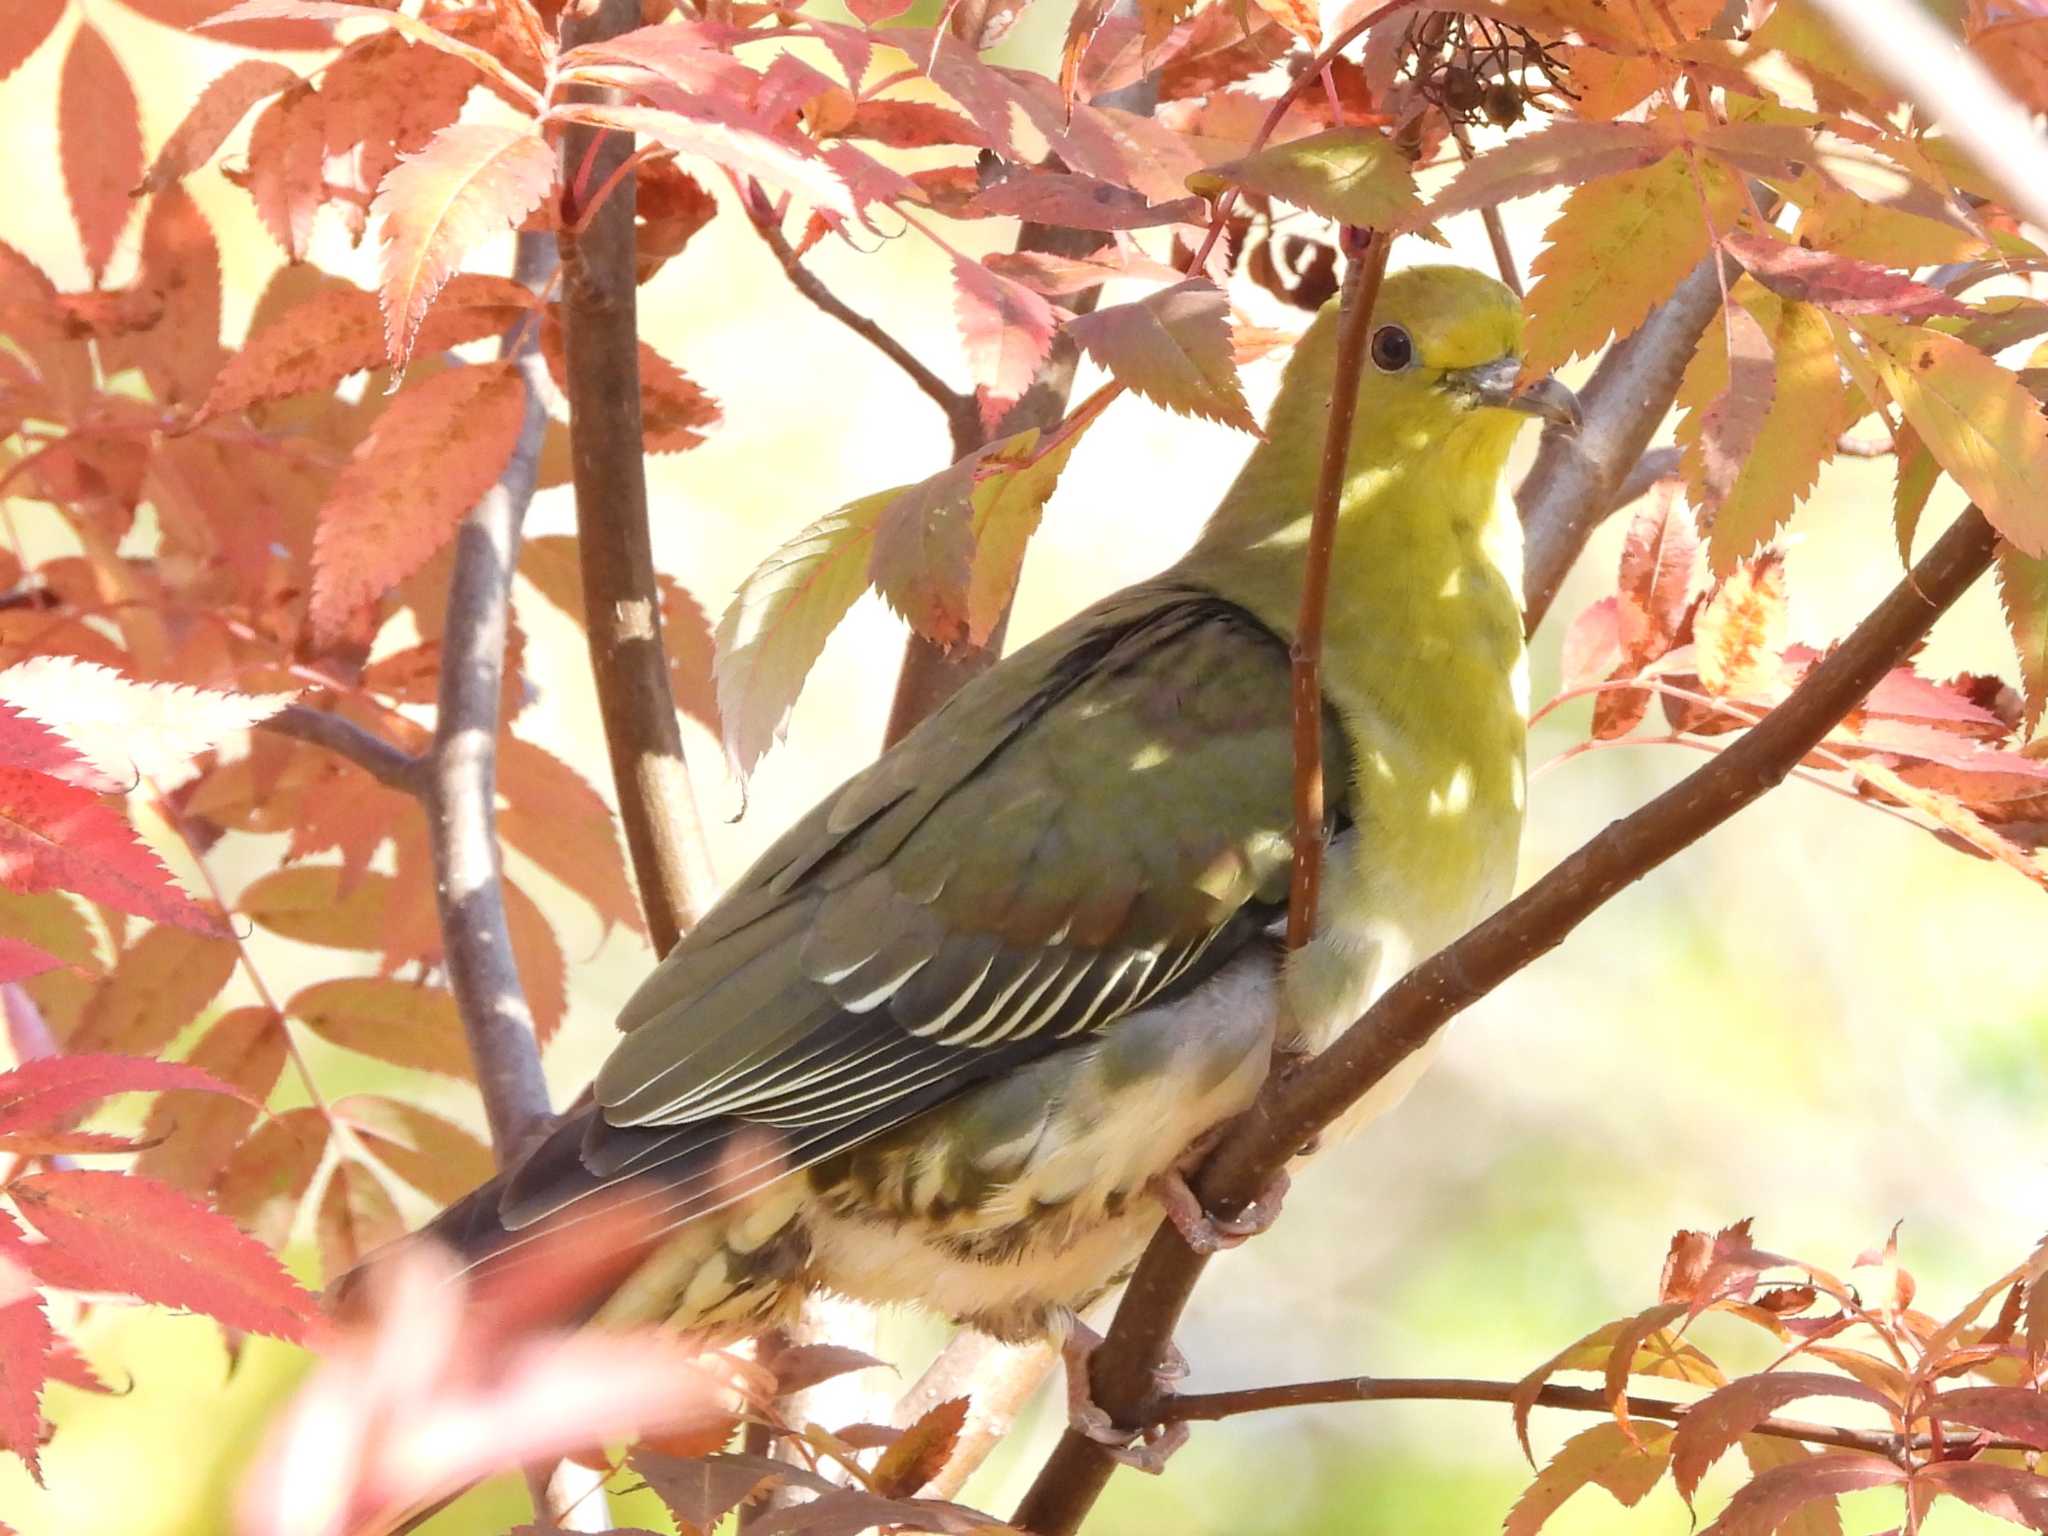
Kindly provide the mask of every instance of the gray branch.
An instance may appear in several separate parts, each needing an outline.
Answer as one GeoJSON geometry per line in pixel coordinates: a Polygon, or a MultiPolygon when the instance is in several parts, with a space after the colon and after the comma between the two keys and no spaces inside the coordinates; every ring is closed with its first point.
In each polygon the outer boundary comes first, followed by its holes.
{"type": "Polygon", "coordinates": [[[424,762],[341,715],[295,703],[260,723],[266,731],[322,747],[355,764],[389,787],[412,795],[422,792],[424,762]]]}
{"type": "MultiPolygon", "coordinates": [[[[496,1154],[502,1164],[551,1117],[533,1023],[514,959],[503,893],[502,866],[496,828],[496,749],[513,580],[524,516],[534,493],[546,418],[538,385],[537,329],[529,324],[507,338],[500,354],[517,365],[526,381],[524,415],[514,451],[498,482],[466,516],[459,529],[445,626],[435,742],[425,769],[425,797],[448,975],[469,1040],[496,1154]]],[[[515,277],[536,290],[551,276],[556,257],[551,235],[521,235],[515,277]]]]}

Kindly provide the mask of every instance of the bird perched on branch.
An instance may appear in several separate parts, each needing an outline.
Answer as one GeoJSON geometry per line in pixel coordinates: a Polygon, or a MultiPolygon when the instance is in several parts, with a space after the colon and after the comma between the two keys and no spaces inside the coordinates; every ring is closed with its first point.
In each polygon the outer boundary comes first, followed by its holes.
{"type": "Polygon", "coordinates": [[[806,1290],[827,1289],[877,1303],[916,1302],[1005,1339],[1070,1335],[1077,1311],[1123,1278],[1162,1218],[1208,1248],[1245,1229],[1201,1212],[1181,1175],[1189,1149],[1252,1101],[1275,1050],[1318,1051],[1412,963],[1459,934],[1509,893],[1522,815],[1525,712],[1518,525],[1498,492],[1510,441],[1527,415],[1572,420],[1570,392],[1545,379],[1516,394],[1521,317],[1507,289],[1470,270],[1440,266],[1389,276],[1376,306],[1340,509],[1322,665],[1327,854],[1313,940],[1285,953],[1293,773],[1289,661],[1334,367],[1336,306],[1328,306],[1295,349],[1262,441],[1183,561],[1094,605],[982,675],[785,833],[656,968],[627,1005],[593,1098],[508,1171],[447,1210],[429,1229],[473,1261],[503,1267],[623,1196],[650,1239],[593,1314],[598,1321],[664,1321],[726,1339],[788,1319],[806,1290]]]}

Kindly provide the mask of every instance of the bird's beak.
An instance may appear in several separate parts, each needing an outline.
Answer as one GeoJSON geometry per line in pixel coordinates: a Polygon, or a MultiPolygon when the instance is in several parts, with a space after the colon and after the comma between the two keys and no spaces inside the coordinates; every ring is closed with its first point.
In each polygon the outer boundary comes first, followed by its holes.
{"type": "Polygon", "coordinates": [[[1516,410],[1540,417],[1573,433],[1582,425],[1580,407],[1574,392],[1553,377],[1545,376],[1531,382],[1518,392],[1515,387],[1520,373],[1520,361],[1510,355],[1448,374],[1446,381],[1467,394],[1479,405],[1516,410]]]}

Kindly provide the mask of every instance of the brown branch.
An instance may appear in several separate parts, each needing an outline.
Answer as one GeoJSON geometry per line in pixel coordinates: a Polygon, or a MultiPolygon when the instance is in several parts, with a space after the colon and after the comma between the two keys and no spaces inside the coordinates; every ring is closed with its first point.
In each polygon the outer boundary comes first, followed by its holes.
{"type": "Polygon", "coordinates": [[[844,303],[800,258],[780,228],[776,212],[757,184],[749,184],[741,200],[752,226],[778,262],[793,287],[816,308],[862,338],[898,367],[943,412],[957,444],[964,436],[975,435],[978,439],[980,427],[979,408],[972,394],[953,389],[880,324],[844,303]]]}
{"type": "Polygon", "coordinates": [[[1609,349],[1579,394],[1583,421],[1573,435],[1547,427],[1536,461],[1515,494],[1525,533],[1524,572],[1525,632],[1534,634],[1592,532],[1621,502],[1621,491],[1672,404],[1685,369],[1721,299],[1721,280],[1712,255],[1702,260],[1635,332],[1609,349]]]}
{"type": "MultiPolygon", "coordinates": [[[[512,457],[495,486],[469,511],[459,528],[445,624],[434,743],[419,773],[436,875],[436,896],[448,975],[471,1049],[495,1151],[501,1164],[549,1120],[551,1112],[531,1014],[519,979],[504,902],[501,856],[496,830],[496,749],[513,580],[523,519],[536,487],[546,415],[538,385],[542,367],[532,327],[522,327],[500,349],[524,374],[524,415],[512,457]]],[[[537,291],[555,268],[554,244],[544,236],[520,236],[515,277],[537,291]]]]}
{"type": "Polygon", "coordinates": [[[1628,472],[1615,496],[1610,515],[1631,505],[1660,484],[1678,478],[1682,452],[1676,447],[1666,446],[1647,451],[1628,472]]]}
{"type": "MultiPolygon", "coordinates": [[[[1472,1379],[1351,1377],[1202,1394],[1176,1394],[1162,1405],[1163,1421],[1216,1421],[1246,1413],[1301,1406],[1363,1402],[1418,1401],[1514,1402],[1520,1383],[1472,1379]]],[[[1933,1450],[1932,1436],[1907,1437],[1884,1431],[1870,1431],[1771,1417],[1750,1426],[1750,1433],[1868,1452],[1896,1459],[1902,1452],[1933,1450]]],[[[1534,1405],[1581,1412],[1609,1413],[1613,1407],[1600,1389],[1545,1384],[1533,1397],[1534,1405]]],[[[1631,1395],[1623,1399],[1633,1417],[1679,1423],[1696,1405],[1631,1395]]],[[[2023,1451],[2038,1449],[2022,1442],[1997,1440],[1978,1448],[2023,1451]]]]}
{"type": "Polygon", "coordinates": [[[1343,240],[1351,254],[1340,291],[1333,379],[1317,487],[1311,513],[1297,631],[1290,653],[1293,746],[1292,859],[1286,942],[1289,949],[1301,948],[1314,935],[1326,825],[1323,776],[1321,657],[1337,523],[1372,316],[1386,268],[1390,239],[1383,234],[1346,229],[1343,240]]]}
{"type": "MultiPolygon", "coordinates": [[[[642,438],[634,239],[635,181],[628,172],[601,206],[575,212],[582,232],[561,234],[566,391],[571,408],[571,443],[588,642],[623,823],[652,943],[665,955],[708,900],[715,885],[669,683],[648,521],[642,438]]],[[[633,153],[632,136],[572,123],[564,128],[561,147],[567,185],[603,186],[633,153]]],[[[641,25],[641,0],[600,0],[593,14],[563,21],[563,47],[615,36],[641,25]]]]}
{"type": "Polygon", "coordinates": [[[389,787],[417,796],[423,792],[424,761],[341,715],[295,703],[260,723],[263,730],[324,748],[358,766],[389,787]]]}
{"type": "MultiPolygon", "coordinates": [[[[1196,1174],[1193,1188],[1204,1209],[1229,1213],[1244,1208],[1304,1145],[1456,1015],[1555,946],[1602,904],[1773,788],[1920,642],[1935,621],[1990,565],[1997,536],[1972,506],[1861,624],[1752,730],[1707,765],[1593,838],[1488,920],[1404,976],[1325,1052],[1271,1083],[1196,1174]]],[[[1151,1378],[1205,1265],[1169,1224],[1159,1229],[1140,1260],[1106,1341],[1091,1357],[1093,1397],[1120,1425],[1140,1426],[1157,1417],[1151,1378]]],[[[1064,1536],[1079,1527],[1114,1466],[1103,1447],[1071,1430],[1064,1435],[1017,1512],[1014,1522],[1042,1536],[1064,1536]]]]}

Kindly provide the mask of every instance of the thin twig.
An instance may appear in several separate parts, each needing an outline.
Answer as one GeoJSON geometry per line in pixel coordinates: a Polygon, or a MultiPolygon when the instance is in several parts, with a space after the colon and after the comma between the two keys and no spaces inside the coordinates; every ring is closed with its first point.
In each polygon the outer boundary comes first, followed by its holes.
{"type": "Polygon", "coordinates": [[[2028,111],[2008,93],[1987,67],[1948,29],[1912,0],[1814,0],[1814,5],[1844,34],[1850,45],[1877,74],[1941,125],[1951,140],[1996,180],[2013,210],[2038,227],[2048,227],[2048,150],[2028,111]]]}
{"type": "MultiPolygon", "coordinates": [[[[1524,295],[1524,285],[1507,234],[1498,204],[1488,203],[1479,210],[1493,253],[1501,281],[1519,298],[1524,295]]],[[[1462,160],[1469,163],[1473,157],[1473,150],[1464,124],[1454,117],[1449,117],[1449,126],[1462,160]]]]}
{"type": "MultiPolygon", "coordinates": [[[[665,955],[708,901],[716,885],[682,745],[663,647],[660,596],[651,549],[643,456],[634,242],[635,182],[629,173],[595,210],[575,210],[582,229],[561,235],[565,367],[588,644],[623,823],[652,943],[665,955]]],[[[563,130],[561,152],[565,168],[589,162],[591,184],[605,185],[634,149],[631,135],[570,123],[563,130]]],[[[563,20],[564,47],[613,37],[641,25],[641,0],[602,0],[593,14],[563,20]]]]}
{"type": "MultiPolygon", "coordinates": [[[[1520,1391],[1520,1383],[1477,1379],[1350,1377],[1202,1394],[1176,1394],[1162,1405],[1162,1420],[1211,1421],[1272,1409],[1325,1404],[1404,1401],[1514,1402],[1520,1391]]],[[[1774,1418],[1761,1419],[1746,1432],[1867,1452],[1895,1459],[1903,1452],[1931,1450],[1932,1438],[1774,1418]]],[[[1611,1413],[1613,1406],[1600,1389],[1546,1383],[1531,1399],[1536,1406],[1595,1413],[1611,1413]]],[[[1678,1423],[1696,1406],[1630,1394],[1622,1400],[1632,1416],[1678,1423]]],[[[2038,1449],[2017,1441],[1995,1440],[1980,1449],[2023,1451],[2038,1449]]]]}
{"type": "Polygon", "coordinates": [[[1390,240],[1382,233],[1345,231],[1346,244],[1353,248],[1340,292],[1333,378],[1316,493],[1312,507],[1297,630],[1290,652],[1293,749],[1293,848],[1286,942],[1290,949],[1302,948],[1313,935],[1319,895],[1324,827],[1321,659],[1331,564],[1371,319],[1386,268],[1390,240]]]}
{"type": "Polygon", "coordinates": [[[423,761],[342,715],[294,703],[261,723],[262,729],[324,748],[358,766],[389,787],[417,796],[423,789],[423,761]]]}
{"type": "MultiPolygon", "coordinates": [[[[531,329],[504,341],[500,353],[524,375],[524,415],[513,453],[498,481],[465,517],[458,531],[445,628],[434,743],[424,769],[426,808],[448,975],[470,1045],[495,1153],[503,1163],[549,1120],[551,1112],[532,1017],[519,978],[504,901],[502,866],[496,827],[496,749],[513,581],[523,520],[535,490],[546,417],[538,382],[543,367],[531,329]]],[[[514,277],[530,289],[543,287],[555,268],[553,241],[544,236],[520,236],[514,277]]]]}
{"type": "Polygon", "coordinates": [[[845,303],[802,261],[781,230],[776,212],[755,182],[742,188],[741,202],[753,228],[777,260],[792,286],[815,307],[866,341],[904,373],[916,387],[940,408],[956,438],[979,430],[979,408],[972,395],[952,388],[885,328],[845,303]]]}
{"type": "MultiPolygon", "coordinates": [[[[1731,748],[1632,814],[1610,825],[1487,921],[1401,978],[1327,1050],[1270,1084],[1194,1177],[1194,1192],[1205,1210],[1233,1212],[1246,1206],[1305,1144],[1458,1014],[1565,939],[1591,912],[1773,788],[1922,640],[1934,622],[1990,566],[1997,535],[1972,506],[1841,645],[1813,669],[1781,704],[1731,748]]],[[[1091,1359],[1093,1396],[1118,1424],[1139,1427],[1155,1417],[1153,1375],[1206,1263],[1168,1223],[1157,1232],[1140,1261],[1108,1336],[1091,1359]]],[[[1114,1466],[1103,1447],[1070,1430],[1042,1468],[1014,1521],[1039,1536],[1069,1536],[1092,1507],[1114,1466]]]]}

